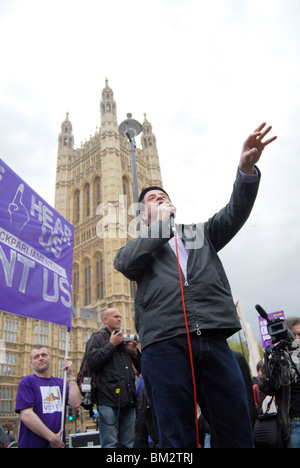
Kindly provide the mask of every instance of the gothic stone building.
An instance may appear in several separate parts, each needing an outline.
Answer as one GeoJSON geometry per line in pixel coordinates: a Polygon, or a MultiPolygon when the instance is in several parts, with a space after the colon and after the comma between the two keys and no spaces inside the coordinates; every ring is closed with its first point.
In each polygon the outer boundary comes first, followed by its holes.
{"type": "MultiPolygon", "coordinates": [[[[129,143],[125,136],[120,135],[117,117],[117,110],[113,92],[106,79],[100,104],[101,126],[90,139],[75,150],[72,125],[68,113],[62,124],[58,140],[58,148],[55,199],[55,209],[74,226],[73,282],[72,286],[73,302],[70,353],[76,372],[80,365],[86,343],[91,334],[103,326],[101,322],[101,312],[110,307],[117,307],[122,315],[122,327],[125,333],[135,333],[134,320],[134,299],[135,285],[114,269],[113,261],[117,250],[128,242],[136,233],[136,216],[134,206],[133,183],[129,143]]],[[[60,326],[0,312],[0,424],[11,428],[16,435],[18,419],[14,412],[15,398],[18,384],[22,376],[31,373],[29,363],[31,350],[34,344],[41,343],[48,346],[53,358],[52,375],[62,376],[62,367],[64,356],[66,330],[60,326]]],[[[139,191],[150,185],[162,185],[161,174],[155,136],[145,115],[141,135],[135,151],[138,186],[139,191]]]]}

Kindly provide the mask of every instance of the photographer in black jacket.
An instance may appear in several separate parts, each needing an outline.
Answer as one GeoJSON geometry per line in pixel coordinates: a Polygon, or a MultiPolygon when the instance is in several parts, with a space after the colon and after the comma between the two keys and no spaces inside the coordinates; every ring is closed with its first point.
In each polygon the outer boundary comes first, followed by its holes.
{"type": "Polygon", "coordinates": [[[100,332],[92,335],[87,345],[88,359],[89,368],[97,375],[97,384],[96,397],[97,405],[100,416],[99,424],[100,436],[100,444],[102,448],[130,448],[133,446],[134,434],[135,412],[136,399],[135,376],[140,370],[140,361],[141,355],[137,348],[137,341],[124,342],[123,333],[120,329],[121,323],[121,315],[117,309],[112,308],[105,310],[102,314],[102,320],[105,326],[100,332]]]}

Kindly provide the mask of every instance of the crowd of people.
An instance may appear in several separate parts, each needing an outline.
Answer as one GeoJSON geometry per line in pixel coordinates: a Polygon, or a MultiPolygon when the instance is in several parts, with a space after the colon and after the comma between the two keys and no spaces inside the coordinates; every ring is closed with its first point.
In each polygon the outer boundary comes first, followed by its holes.
{"type": "MultiPolygon", "coordinates": [[[[157,420],[154,409],[148,396],[141,368],[142,355],[135,340],[124,343],[121,327],[121,314],[116,308],[104,310],[102,316],[104,327],[89,340],[87,349],[91,354],[91,365],[96,375],[101,375],[96,389],[95,402],[99,415],[99,427],[100,447],[105,448],[160,448],[157,420]]],[[[65,448],[65,435],[62,423],[62,402],[63,380],[51,376],[51,357],[47,348],[38,345],[31,352],[31,364],[34,374],[24,377],[20,383],[16,403],[16,410],[21,416],[21,420],[18,443],[18,448],[65,448]]],[[[262,359],[257,365],[257,376],[252,377],[245,357],[240,352],[232,352],[242,376],[245,389],[251,428],[253,435],[260,416],[266,413],[267,405],[271,402],[269,413],[273,415],[277,413],[276,395],[280,395],[280,388],[275,393],[275,400],[272,401],[275,392],[266,393],[264,385],[264,363],[262,359]]],[[[290,384],[290,396],[287,410],[289,414],[289,435],[280,447],[300,448],[300,378],[290,384]]],[[[68,358],[65,362],[68,383],[66,404],[76,409],[80,406],[82,398],[74,375],[72,363],[68,358]]],[[[197,419],[199,447],[208,448],[213,447],[211,426],[198,405],[197,419]]],[[[286,323],[300,345],[300,318],[287,318],[286,323]]],[[[269,440],[257,441],[252,446],[271,448],[269,440]]],[[[7,438],[10,442],[15,438],[10,434],[7,438]]],[[[275,436],[270,433],[270,441],[275,436]]],[[[181,403],[175,402],[176,408],[181,403]]],[[[197,432],[194,424],[195,437],[197,432]]]]}
{"type": "MultiPolygon", "coordinates": [[[[265,147],[278,137],[266,138],[271,129],[264,122],[244,141],[232,194],[227,205],[206,222],[189,225],[173,224],[176,210],[166,190],[157,186],[148,187],[140,193],[140,216],[146,225],[135,238],[117,252],[114,265],[118,271],[137,284],[135,303],[135,320],[140,346],[136,340],[124,341],[119,310],[112,308],[102,314],[104,328],[90,338],[87,347],[88,364],[96,378],[95,401],[99,414],[100,445],[104,448],[137,447],[147,443],[149,435],[152,444],[160,448],[187,448],[208,447],[253,448],[255,444],[254,430],[258,419],[258,406],[263,390],[253,386],[247,365],[242,356],[233,354],[226,339],[241,328],[228,280],[218,253],[237,233],[249,217],[257,195],[261,176],[257,164],[265,147]],[[136,381],[143,384],[144,388],[137,392],[136,381]]],[[[35,349],[32,358],[32,367],[38,355],[42,362],[35,367],[36,375],[21,380],[16,409],[21,415],[20,445],[26,441],[42,440],[45,446],[63,446],[61,425],[54,425],[51,431],[48,425],[56,416],[62,383],[46,374],[49,381],[46,387],[40,379],[42,370],[50,360],[35,349]],[[37,398],[43,411],[35,410],[37,398]]],[[[80,406],[80,396],[70,361],[66,363],[69,378],[67,399],[69,406],[80,406]]],[[[291,407],[290,422],[299,427],[298,382],[291,392],[291,407]]],[[[294,439],[295,430],[290,430],[290,439],[294,439]]],[[[276,394],[276,404],[280,400],[276,394]]]]}

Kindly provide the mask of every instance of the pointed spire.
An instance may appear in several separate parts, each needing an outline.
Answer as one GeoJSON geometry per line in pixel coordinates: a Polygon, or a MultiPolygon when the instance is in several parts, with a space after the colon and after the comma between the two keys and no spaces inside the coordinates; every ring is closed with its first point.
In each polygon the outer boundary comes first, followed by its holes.
{"type": "Polygon", "coordinates": [[[64,147],[73,148],[74,143],[74,139],[72,131],[72,124],[69,119],[69,112],[66,112],[66,117],[64,121],[62,122],[61,127],[61,131],[59,137],[59,147],[64,147]]]}
{"type": "Polygon", "coordinates": [[[116,111],[116,104],[114,99],[114,95],[112,90],[108,84],[108,80],[109,79],[105,78],[105,86],[103,90],[102,91],[102,99],[100,104],[101,116],[101,124],[103,125],[106,123],[112,123],[116,124],[117,122],[116,111]]]}
{"type": "Polygon", "coordinates": [[[151,123],[147,120],[146,113],[144,113],[143,131],[145,133],[152,133],[152,127],[151,123]]]}
{"type": "Polygon", "coordinates": [[[154,143],[155,145],[155,136],[154,136],[151,123],[149,122],[146,116],[146,113],[144,113],[144,121],[142,127],[143,136],[142,139],[142,147],[145,148],[153,146],[154,143]]]}

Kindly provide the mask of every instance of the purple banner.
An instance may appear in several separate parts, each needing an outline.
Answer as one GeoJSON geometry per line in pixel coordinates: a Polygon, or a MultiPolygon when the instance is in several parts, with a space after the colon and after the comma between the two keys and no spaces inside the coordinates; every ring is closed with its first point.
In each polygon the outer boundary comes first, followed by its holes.
{"type": "MultiPolygon", "coordinates": [[[[272,344],[271,338],[269,334],[268,333],[267,324],[267,320],[260,316],[259,317],[259,325],[261,337],[262,344],[262,348],[264,349],[272,344]]],[[[277,312],[269,313],[268,316],[269,319],[276,319],[280,318],[280,319],[284,320],[285,316],[283,311],[281,311],[277,312]]]]}
{"type": "Polygon", "coordinates": [[[11,313],[36,319],[63,325],[71,329],[71,310],[72,296],[71,292],[74,233],[74,227],[62,217],[35,192],[0,159],[0,310],[11,313]]]}

